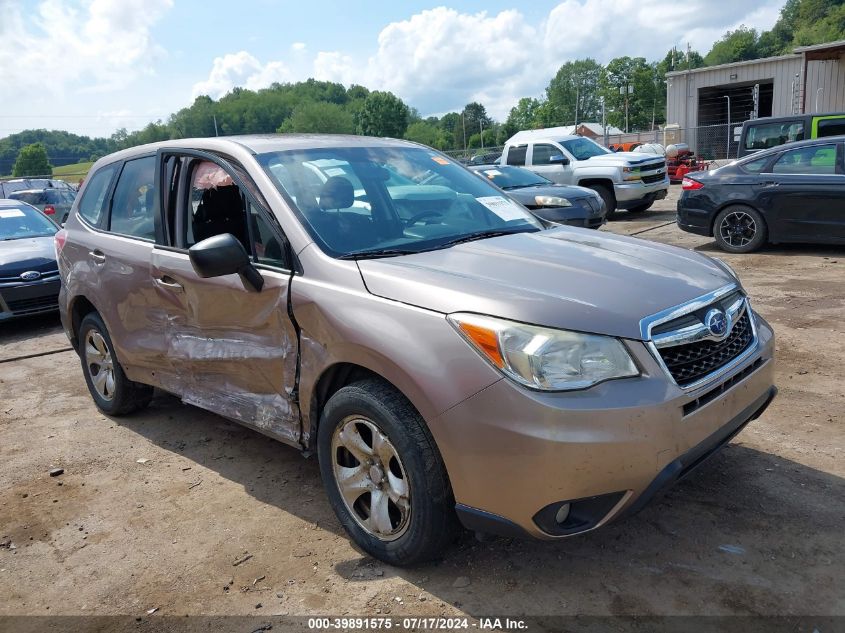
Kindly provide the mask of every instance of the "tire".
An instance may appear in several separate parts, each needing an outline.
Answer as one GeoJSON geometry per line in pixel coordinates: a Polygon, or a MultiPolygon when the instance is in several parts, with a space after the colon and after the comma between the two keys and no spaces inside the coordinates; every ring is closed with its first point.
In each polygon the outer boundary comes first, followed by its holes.
{"type": "Polygon", "coordinates": [[[732,205],[723,209],[716,217],[713,227],[713,235],[717,244],[722,250],[732,253],[749,253],[758,249],[767,242],[767,227],[761,214],[753,208],[742,205],[732,205]]]}
{"type": "Polygon", "coordinates": [[[407,399],[392,386],[379,379],[365,379],[341,388],[327,402],[321,414],[317,439],[318,458],[322,478],[331,506],[352,541],[374,558],[395,566],[414,565],[442,555],[454,539],[458,526],[452,491],[441,456],[423,420],[407,399]],[[378,504],[382,512],[370,512],[373,494],[380,490],[378,504]],[[351,481],[355,481],[342,492],[343,480],[351,481]]]}
{"type": "Polygon", "coordinates": [[[122,416],[146,407],[151,401],[153,394],[153,387],[131,381],[126,376],[116,357],[113,345],[106,327],[98,313],[92,312],[83,317],[78,330],[79,352],[84,376],[90,393],[98,409],[105,414],[112,416],[122,416]]]}
{"type": "Polygon", "coordinates": [[[645,211],[652,207],[654,201],[649,201],[651,202],[646,203],[627,209],[628,213],[640,213],[645,211]]]}
{"type": "Polygon", "coordinates": [[[612,189],[604,185],[590,185],[589,188],[595,191],[603,200],[607,211],[606,218],[608,221],[612,219],[616,216],[616,200],[612,189]]]}

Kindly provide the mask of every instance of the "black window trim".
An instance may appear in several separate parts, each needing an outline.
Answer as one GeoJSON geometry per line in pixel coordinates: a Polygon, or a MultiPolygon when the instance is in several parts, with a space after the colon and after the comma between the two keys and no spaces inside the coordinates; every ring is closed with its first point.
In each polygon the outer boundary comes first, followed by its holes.
{"type": "MultiPolygon", "coordinates": [[[[283,252],[288,261],[289,267],[275,266],[258,261],[254,252],[248,253],[255,267],[272,272],[280,272],[288,274],[302,274],[290,244],[279,222],[269,210],[266,200],[259,201],[243,180],[239,172],[248,176],[247,170],[235,160],[210,151],[179,147],[158,149],[157,154],[159,167],[170,156],[211,161],[227,171],[241,191],[241,195],[253,204],[282,245],[283,252]]],[[[179,184],[173,202],[173,208],[166,211],[177,213],[185,210],[183,197],[187,192],[181,191],[190,174],[191,170],[182,165],[180,169],[179,184]]],[[[174,245],[176,236],[169,235],[169,224],[165,215],[166,210],[161,207],[159,222],[162,227],[168,227],[167,238],[168,243],[156,244],[156,248],[168,251],[187,254],[189,249],[184,247],[174,245]]],[[[251,223],[247,223],[248,233],[252,233],[251,223]]],[[[253,187],[260,195],[260,190],[254,182],[253,187]]],[[[155,182],[161,182],[159,178],[155,182]]]]}
{"type": "Polygon", "coordinates": [[[111,218],[116,187],[126,167],[127,163],[151,157],[155,159],[153,183],[154,187],[159,181],[160,161],[157,160],[157,153],[147,153],[122,160],[116,176],[111,184],[107,212],[105,215],[107,219],[107,228],[101,228],[100,232],[150,244],[158,244],[162,241],[163,236],[160,223],[157,219],[160,207],[160,190],[154,195],[153,212],[153,218],[155,230],[155,237],[152,239],[144,237],[122,233],[111,230],[111,218]]]}
{"type": "MultiPolygon", "coordinates": [[[[775,154],[766,166],[766,169],[773,169],[775,163],[788,152],[799,151],[808,148],[815,148],[833,145],[836,153],[834,165],[835,173],[800,173],[761,171],[760,175],[784,176],[801,177],[839,177],[845,174],[845,167],[843,167],[843,142],[832,142],[826,141],[800,147],[791,147],[775,154]]],[[[825,138],[833,138],[831,137],[822,137],[825,138]]]]}
{"type": "Polygon", "coordinates": [[[86,185],[85,190],[78,195],[74,203],[74,212],[77,218],[88,228],[96,232],[107,234],[109,232],[102,228],[105,219],[110,216],[111,202],[113,191],[117,181],[117,178],[122,170],[122,160],[117,160],[105,164],[101,166],[94,172],[86,176],[86,185]],[[106,190],[103,202],[104,206],[97,223],[93,224],[84,217],[79,210],[79,206],[82,202],[85,193],[87,193],[87,183],[102,170],[107,168],[113,168],[114,170],[106,190]]]}

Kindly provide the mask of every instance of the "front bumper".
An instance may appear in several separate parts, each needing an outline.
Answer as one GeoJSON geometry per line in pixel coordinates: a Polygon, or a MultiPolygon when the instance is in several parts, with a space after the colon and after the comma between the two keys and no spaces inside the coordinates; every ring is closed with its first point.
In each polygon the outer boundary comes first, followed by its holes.
{"type": "Polygon", "coordinates": [[[11,284],[0,284],[0,321],[21,317],[56,311],[58,307],[58,298],[60,287],[60,280],[58,274],[36,281],[11,284]]]}
{"type": "Polygon", "coordinates": [[[654,183],[630,182],[614,184],[614,192],[618,208],[623,209],[660,199],[666,198],[669,185],[668,175],[662,180],[654,183]]]}
{"type": "Polygon", "coordinates": [[[552,539],[591,530],[642,506],[660,488],[683,476],[759,414],[774,395],[773,333],[766,323],[758,318],[758,347],[743,363],[710,384],[685,392],[673,384],[642,343],[630,342],[629,347],[644,373],[640,378],[609,381],[580,392],[550,393],[530,391],[503,379],[429,422],[447,467],[461,519],[468,528],[489,532],[552,539]],[[582,508],[573,529],[550,530],[548,511],[565,502],[572,502],[573,509],[582,508]]]}

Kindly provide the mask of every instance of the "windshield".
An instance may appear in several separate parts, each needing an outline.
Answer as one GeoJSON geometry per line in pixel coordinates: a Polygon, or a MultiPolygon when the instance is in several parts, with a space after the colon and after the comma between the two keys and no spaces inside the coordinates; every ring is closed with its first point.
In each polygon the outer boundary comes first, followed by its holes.
{"type": "Polygon", "coordinates": [[[266,153],[257,158],[281,192],[290,198],[309,232],[322,249],[334,257],[344,257],[368,254],[388,256],[444,248],[464,238],[479,239],[493,234],[541,230],[541,224],[522,207],[505,196],[501,192],[456,163],[430,150],[406,147],[346,147],[266,153]]]}
{"type": "Polygon", "coordinates": [[[516,167],[493,167],[476,170],[481,174],[491,180],[498,186],[503,189],[511,189],[539,185],[547,185],[552,184],[551,181],[528,170],[516,167]]]}
{"type": "Polygon", "coordinates": [[[57,232],[58,228],[35,208],[23,207],[0,207],[0,240],[11,240],[38,237],[52,236],[57,232]]]}
{"type": "Polygon", "coordinates": [[[588,138],[583,137],[575,139],[568,140],[561,143],[564,148],[577,160],[586,160],[592,157],[612,153],[611,151],[588,138]]]}

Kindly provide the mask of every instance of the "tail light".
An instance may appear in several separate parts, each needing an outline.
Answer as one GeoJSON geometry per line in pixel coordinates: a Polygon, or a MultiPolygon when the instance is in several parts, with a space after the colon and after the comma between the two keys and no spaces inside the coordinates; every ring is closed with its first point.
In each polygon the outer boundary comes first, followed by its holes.
{"type": "Polygon", "coordinates": [[[56,254],[57,260],[60,255],[65,244],[67,239],[67,232],[64,228],[55,233],[54,240],[56,254]]]}
{"type": "Polygon", "coordinates": [[[682,181],[682,190],[698,190],[703,188],[704,184],[691,178],[684,177],[682,181]]]}
{"type": "Polygon", "coordinates": [[[45,215],[55,215],[55,207],[52,205],[46,205],[43,211],[45,215]]]}

